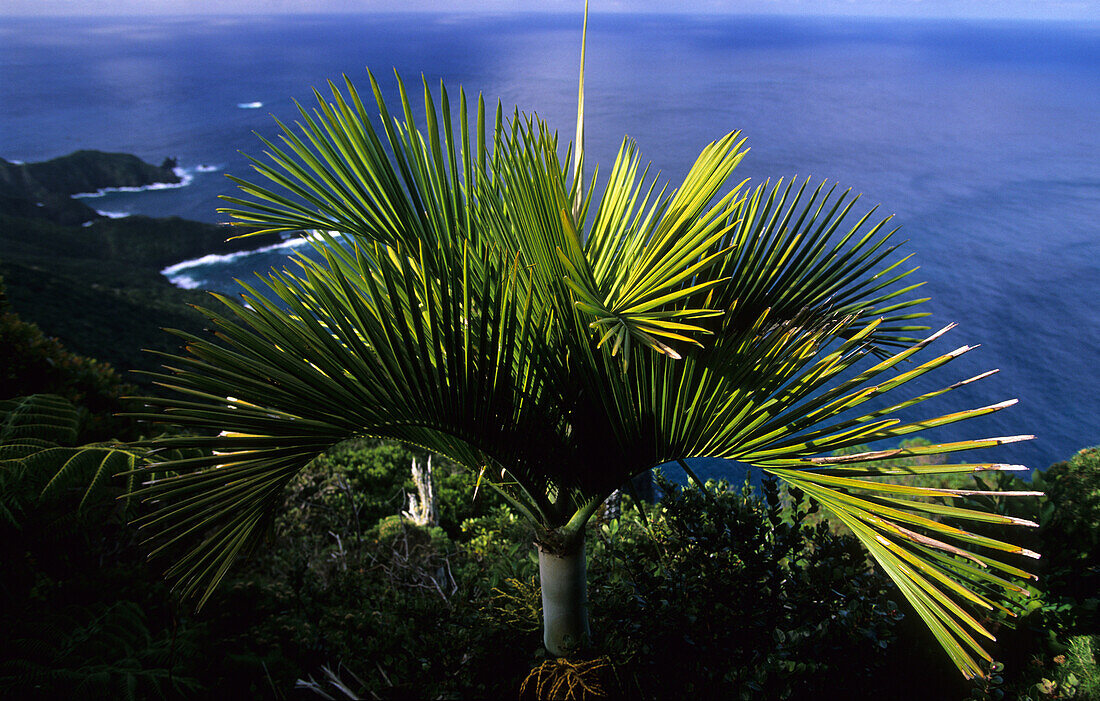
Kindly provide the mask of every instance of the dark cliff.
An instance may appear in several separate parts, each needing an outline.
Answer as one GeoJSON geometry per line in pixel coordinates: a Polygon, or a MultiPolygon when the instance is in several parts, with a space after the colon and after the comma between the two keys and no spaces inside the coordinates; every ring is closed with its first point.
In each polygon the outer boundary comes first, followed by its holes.
{"type": "Polygon", "coordinates": [[[26,164],[13,163],[0,158],[0,213],[26,218],[44,219],[61,224],[77,224],[100,217],[94,210],[79,201],[69,198],[74,194],[94,192],[103,188],[144,187],[158,183],[176,184],[181,180],[174,170],[175,162],[168,159],[159,166],[154,166],[131,154],[109,153],[91,150],[81,150],[69,155],[42,162],[26,164]]]}

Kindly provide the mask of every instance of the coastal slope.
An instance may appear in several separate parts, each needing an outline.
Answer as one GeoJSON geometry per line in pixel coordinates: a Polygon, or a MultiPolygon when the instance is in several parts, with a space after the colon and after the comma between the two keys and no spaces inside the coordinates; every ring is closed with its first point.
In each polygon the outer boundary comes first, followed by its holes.
{"type": "Polygon", "coordinates": [[[157,370],[160,360],[141,349],[176,351],[182,341],[162,329],[173,328],[198,334],[204,327],[204,318],[187,305],[210,302],[205,292],[176,289],[158,271],[173,263],[211,253],[230,253],[280,242],[275,235],[230,242],[228,227],[181,219],[134,216],[117,219],[104,218],[69,196],[75,192],[117,187],[141,187],[175,177],[170,160],[158,168],[129,155],[82,151],[69,156],[38,164],[17,164],[0,159],[0,270],[12,305],[22,318],[35,323],[47,334],[58,338],[74,352],[105,360],[121,370],[157,370]]]}

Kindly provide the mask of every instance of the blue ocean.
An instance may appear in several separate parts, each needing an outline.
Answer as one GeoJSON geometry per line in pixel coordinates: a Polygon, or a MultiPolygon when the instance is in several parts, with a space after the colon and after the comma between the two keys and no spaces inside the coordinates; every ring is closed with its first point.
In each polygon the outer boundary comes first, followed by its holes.
{"type": "MultiPolygon", "coordinates": [[[[1100,25],[1050,23],[597,15],[590,19],[586,109],[588,163],[610,164],[624,134],[635,138],[645,158],[671,182],[683,176],[703,145],[731,130],[742,130],[752,150],[740,167],[740,177],[825,179],[862,194],[861,205],[895,217],[931,302],[931,326],[960,323],[938,347],[982,344],[921,388],[934,389],[994,367],[1001,373],[928,406],[940,413],[1019,397],[1020,405],[986,418],[925,434],[933,441],[1033,433],[1037,438],[973,456],[1043,468],[1100,439],[1100,25]]],[[[176,156],[186,176],[186,187],[107,194],[88,203],[115,216],[137,213],[219,221],[217,196],[233,189],[224,174],[250,175],[246,153],[260,155],[263,149],[255,134],[275,136],[274,116],[291,123],[297,116],[294,100],[312,102],[311,88],[347,74],[365,89],[368,66],[393,98],[395,69],[411,84],[446,85],[541,116],[568,140],[574,129],[580,18],[543,15],[376,15],[126,19],[0,19],[0,157],[35,162],[85,148],[134,153],[153,163],[176,156]]],[[[252,255],[211,257],[174,266],[167,273],[179,285],[233,291],[235,278],[283,265],[292,245],[252,255]]]]}

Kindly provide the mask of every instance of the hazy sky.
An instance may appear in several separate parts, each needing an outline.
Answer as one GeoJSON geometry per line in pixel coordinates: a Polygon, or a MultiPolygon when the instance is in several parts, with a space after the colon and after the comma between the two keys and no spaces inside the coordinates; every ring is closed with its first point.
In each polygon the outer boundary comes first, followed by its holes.
{"type": "MultiPolygon", "coordinates": [[[[849,15],[923,17],[1022,18],[1066,20],[1100,20],[1100,0],[626,0],[589,0],[592,12],[676,12],[829,15],[849,15]]],[[[577,12],[582,5],[581,0],[0,0],[0,15],[119,15],[296,13],[426,11],[466,12],[538,11],[577,12]]]]}

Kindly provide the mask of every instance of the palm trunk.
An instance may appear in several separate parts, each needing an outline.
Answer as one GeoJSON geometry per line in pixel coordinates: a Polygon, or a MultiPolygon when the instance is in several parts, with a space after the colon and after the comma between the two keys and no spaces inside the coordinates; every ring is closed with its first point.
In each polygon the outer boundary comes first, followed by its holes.
{"type": "Polygon", "coordinates": [[[544,627],[544,644],[551,655],[562,657],[578,651],[587,644],[589,633],[586,596],[586,568],[584,542],[582,537],[578,546],[565,553],[554,553],[538,546],[544,627]]]}

